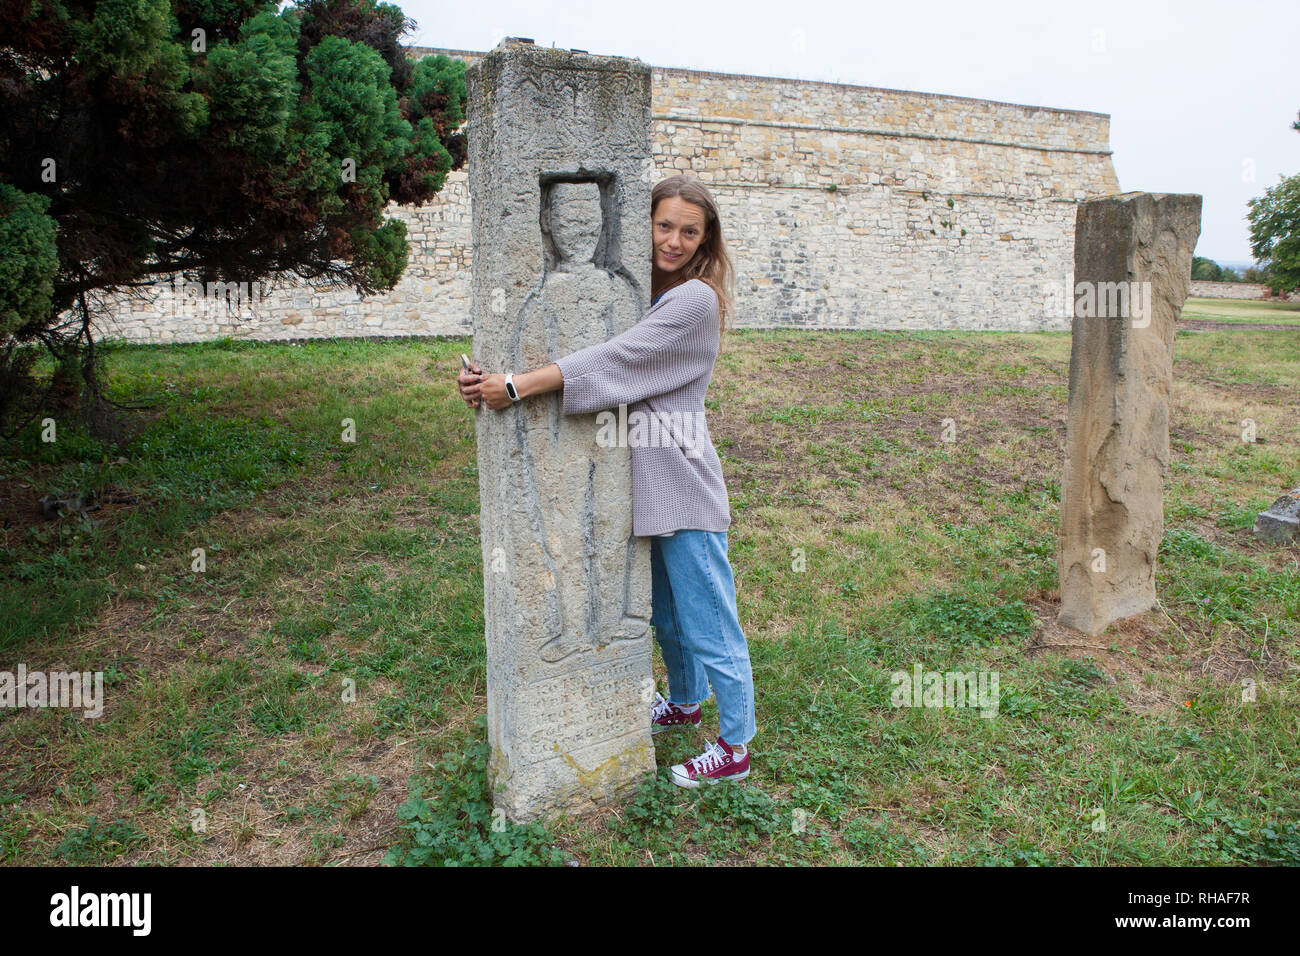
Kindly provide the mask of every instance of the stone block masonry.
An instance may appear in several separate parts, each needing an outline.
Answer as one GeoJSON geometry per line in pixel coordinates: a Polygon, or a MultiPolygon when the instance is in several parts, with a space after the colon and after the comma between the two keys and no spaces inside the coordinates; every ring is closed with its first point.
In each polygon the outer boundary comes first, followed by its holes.
{"type": "MultiPolygon", "coordinates": [[[[718,201],[738,272],[736,327],[1016,330],[1069,329],[1071,316],[1056,293],[1072,272],[1075,217],[1078,202],[1119,191],[1109,149],[1109,117],[1102,114],[841,84],[652,67],[652,149],[648,171],[652,182],[684,170],[707,182],[718,201]]],[[[427,206],[389,211],[407,222],[411,256],[405,275],[391,294],[362,299],[347,291],[318,293],[304,286],[288,287],[232,309],[194,307],[167,293],[116,306],[100,332],[146,342],[193,341],[227,336],[267,340],[339,336],[461,335],[470,333],[470,171],[452,173],[440,194],[427,206]]],[[[484,55],[474,51],[411,48],[412,57],[443,53],[474,64],[484,55]]]]}
{"type": "Polygon", "coordinates": [[[1287,296],[1274,296],[1268,287],[1262,284],[1208,281],[1204,280],[1191,280],[1189,296],[1222,299],[1264,300],[1283,301],[1300,301],[1300,291],[1287,296]]]}

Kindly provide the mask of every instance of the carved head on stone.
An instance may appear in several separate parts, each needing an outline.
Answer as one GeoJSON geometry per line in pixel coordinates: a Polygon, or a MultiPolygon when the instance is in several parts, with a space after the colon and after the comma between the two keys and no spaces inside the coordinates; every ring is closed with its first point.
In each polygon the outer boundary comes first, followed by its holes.
{"type": "Polygon", "coordinates": [[[544,208],[542,218],[542,230],[550,235],[556,257],[556,267],[563,271],[592,263],[600,239],[603,223],[599,186],[596,182],[554,183],[549,194],[549,202],[544,208]]]}

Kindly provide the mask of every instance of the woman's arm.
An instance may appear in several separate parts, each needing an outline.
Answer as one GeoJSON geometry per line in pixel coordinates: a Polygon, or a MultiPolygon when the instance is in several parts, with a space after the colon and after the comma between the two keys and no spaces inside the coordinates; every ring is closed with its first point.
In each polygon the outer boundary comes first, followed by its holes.
{"type": "Polygon", "coordinates": [[[561,389],[564,383],[563,377],[559,365],[552,363],[541,368],[515,376],[513,380],[517,392],[521,398],[561,389]]]}
{"type": "MultiPolygon", "coordinates": [[[[541,368],[515,375],[513,381],[521,398],[562,388],[565,414],[583,414],[607,409],[669,392],[709,372],[716,352],[717,297],[707,286],[664,302],[630,328],[603,343],[583,348],[541,368]]],[[[499,410],[513,404],[505,389],[505,374],[484,375],[478,384],[462,384],[461,390],[468,403],[480,398],[490,409],[499,410]]]]}
{"type": "MultiPolygon", "coordinates": [[[[561,389],[564,383],[559,366],[552,363],[541,368],[520,374],[515,374],[512,381],[521,399],[534,395],[561,389]]],[[[495,373],[483,377],[479,383],[462,386],[462,393],[468,400],[481,396],[488,409],[499,410],[513,404],[505,389],[505,373],[495,373]]]]}
{"type": "Polygon", "coordinates": [[[671,392],[711,372],[718,345],[718,304],[715,292],[704,283],[697,283],[661,303],[632,327],[603,343],[590,346],[556,360],[563,382],[563,414],[584,414],[609,409],[671,392]]]}

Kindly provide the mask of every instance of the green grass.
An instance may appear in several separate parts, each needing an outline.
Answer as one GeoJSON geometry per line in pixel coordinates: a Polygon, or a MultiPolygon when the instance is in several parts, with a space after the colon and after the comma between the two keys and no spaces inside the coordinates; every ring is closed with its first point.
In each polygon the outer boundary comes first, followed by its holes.
{"type": "MultiPolygon", "coordinates": [[[[1059,649],[1038,646],[1069,639],[1051,629],[1069,339],[1061,334],[729,332],[709,393],[710,423],[732,494],[731,558],[754,667],[759,726],[750,781],[691,793],[672,786],[666,767],[702,750],[703,732],[656,737],[659,773],[617,812],[523,828],[497,819],[487,796],[482,574],[473,418],[450,385],[466,341],[318,342],[295,347],[240,344],[114,349],[109,364],[115,397],[156,404],[121,457],[60,420],[55,444],[29,431],[0,457],[0,495],[14,501],[118,487],[140,501],[50,522],[23,521],[3,532],[0,665],[105,671],[106,711],[97,721],[57,710],[0,712],[0,860],[25,864],[173,863],[614,864],[1239,864],[1300,862],[1297,693],[1300,548],[1265,550],[1250,540],[1254,515],[1294,482],[1300,444],[1293,422],[1300,358],[1285,332],[1183,334],[1177,338],[1172,448],[1156,609],[1129,626],[1059,649]],[[998,672],[999,711],[891,707],[891,672],[922,669],[998,672]],[[1253,418],[1262,442],[1240,442],[1240,419],[1253,418]],[[343,441],[344,418],[355,422],[356,442],[343,441]],[[957,440],[940,440],[949,418],[957,440]]],[[[709,701],[702,725],[712,733],[718,716],[709,701]]]]}
{"type": "Polygon", "coordinates": [[[1215,299],[1195,297],[1189,297],[1183,306],[1182,315],[1187,318],[1225,322],[1300,325],[1300,302],[1215,299]]]}

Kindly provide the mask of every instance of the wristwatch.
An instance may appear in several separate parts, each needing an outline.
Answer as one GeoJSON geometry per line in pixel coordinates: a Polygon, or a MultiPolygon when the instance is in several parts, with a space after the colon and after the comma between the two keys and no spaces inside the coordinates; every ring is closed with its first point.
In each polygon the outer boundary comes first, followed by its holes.
{"type": "Polygon", "coordinates": [[[505,379],[505,388],[512,401],[517,402],[521,400],[513,381],[513,373],[508,373],[505,379]]]}

